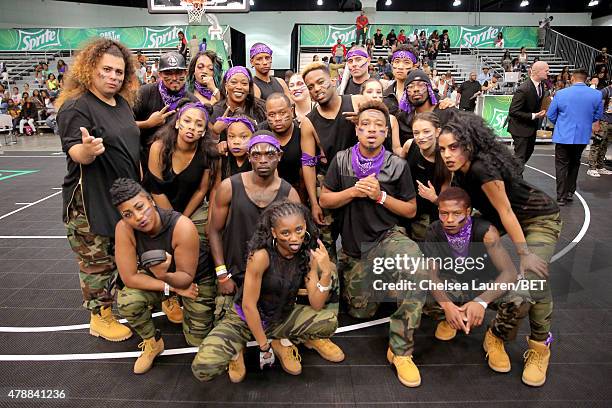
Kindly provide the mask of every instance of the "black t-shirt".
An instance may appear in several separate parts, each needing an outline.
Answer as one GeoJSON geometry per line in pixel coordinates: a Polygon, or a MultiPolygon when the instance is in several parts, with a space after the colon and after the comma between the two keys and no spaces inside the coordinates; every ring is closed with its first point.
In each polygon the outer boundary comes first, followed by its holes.
{"type": "MultiPolygon", "coordinates": [[[[406,159],[409,165],[414,185],[417,186],[417,180],[424,184],[426,186],[428,186],[428,181],[434,183],[434,177],[435,163],[428,161],[422,154],[417,144],[413,141],[410,146],[406,159]]],[[[438,207],[430,201],[417,194],[417,215],[425,214],[429,215],[431,220],[437,219],[438,207]]]]}
{"type": "MultiPolygon", "coordinates": [[[[299,184],[301,167],[301,132],[298,121],[294,121],[294,126],[291,138],[289,140],[286,144],[281,146],[283,154],[277,168],[279,176],[290,184],[295,185],[299,184]]],[[[260,130],[271,130],[267,121],[259,125],[260,130]]]]}
{"type": "Polygon", "coordinates": [[[458,90],[458,93],[461,94],[460,103],[459,107],[462,109],[474,110],[476,105],[476,98],[472,98],[477,92],[481,91],[481,84],[477,81],[473,81],[467,80],[462,83],[458,90]]]}
{"type": "Polygon", "coordinates": [[[389,45],[393,45],[396,42],[397,38],[396,34],[393,32],[391,33],[389,33],[386,38],[389,43],[389,45]]]}
{"type": "Polygon", "coordinates": [[[67,210],[79,182],[81,180],[84,205],[91,232],[98,235],[114,237],[115,224],[120,220],[119,212],[112,206],[109,190],[115,180],[122,177],[140,181],[139,162],[139,131],[128,103],[119,95],[115,95],[116,107],[107,104],[88,91],[80,97],[66,102],[59,110],[57,118],[62,149],[67,155],[67,172],[62,186],[63,196],[63,220],[67,219],[67,210]],[[88,165],[81,165],[72,160],[68,152],[71,147],[82,143],[81,127],[86,128],[91,136],[102,139],[106,151],[88,165]]]}
{"type": "MultiPolygon", "coordinates": [[[[400,223],[400,217],[381,205],[368,198],[356,198],[340,209],[339,213],[343,250],[348,255],[359,258],[363,252],[368,250],[382,239],[387,231],[400,223]]],[[[377,178],[383,191],[394,198],[405,201],[413,199],[416,195],[409,167],[405,161],[387,151],[384,158],[384,164],[377,178]]],[[[354,186],[357,180],[351,164],[351,148],[345,150],[338,152],[332,161],[327,172],[324,183],[325,187],[334,192],[339,192],[354,186]]]]}
{"type": "Polygon", "coordinates": [[[383,38],[384,38],[382,33],[375,33],[373,37],[375,46],[382,46],[383,44],[383,38]]]}
{"type": "Polygon", "coordinates": [[[361,90],[362,84],[356,84],[353,79],[354,78],[349,78],[348,82],[344,91],[345,96],[346,95],[359,95],[361,94],[361,90]]]}
{"type": "Polygon", "coordinates": [[[486,166],[481,160],[476,159],[471,164],[467,174],[458,171],[454,173],[453,184],[462,188],[469,194],[473,208],[479,210],[483,217],[489,221],[499,229],[503,228],[499,215],[482,189],[482,185],[488,182],[498,180],[504,182],[504,187],[512,208],[519,222],[532,217],[555,214],[560,210],[554,200],[545,193],[528,183],[519,176],[512,177],[506,170],[486,166]]]}

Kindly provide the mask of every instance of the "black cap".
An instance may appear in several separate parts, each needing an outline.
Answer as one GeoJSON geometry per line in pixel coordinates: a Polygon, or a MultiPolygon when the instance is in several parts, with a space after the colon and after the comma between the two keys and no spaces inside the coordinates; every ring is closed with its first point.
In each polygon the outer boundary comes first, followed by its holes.
{"type": "Polygon", "coordinates": [[[424,71],[416,69],[418,70],[412,70],[407,77],[405,85],[407,85],[414,81],[422,81],[431,84],[431,81],[427,74],[424,71]]]}
{"type": "Polygon", "coordinates": [[[162,72],[168,70],[187,70],[185,60],[183,56],[177,52],[169,52],[162,55],[160,59],[158,71],[162,72]]]}

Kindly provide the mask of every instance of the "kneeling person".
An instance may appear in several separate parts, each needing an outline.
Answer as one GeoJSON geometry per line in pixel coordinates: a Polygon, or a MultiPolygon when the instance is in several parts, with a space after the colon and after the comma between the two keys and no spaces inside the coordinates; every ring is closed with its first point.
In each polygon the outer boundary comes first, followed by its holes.
{"type": "Polygon", "coordinates": [[[254,337],[260,348],[260,367],[273,362],[276,354],[284,370],[293,375],[299,375],[302,369],[298,349],[290,342],[307,344],[323,339],[329,339],[336,330],[338,324],[335,312],[324,309],[332,284],[332,273],[333,265],[325,248],[318,238],[318,231],[308,209],[301,204],[283,200],[271,204],[263,213],[248,246],[249,256],[243,285],[237,293],[233,307],[203,341],[192,364],[192,370],[196,378],[202,381],[209,381],[229,368],[229,377],[232,382],[241,382],[246,374],[243,354],[247,341],[254,337]],[[296,305],[296,299],[299,289],[304,283],[308,293],[309,305],[296,305]]]}
{"type": "Polygon", "coordinates": [[[168,296],[171,290],[181,296],[184,308],[183,330],[187,343],[193,346],[199,345],[212,327],[215,294],[216,294],[212,267],[206,246],[199,238],[197,230],[192,221],[178,212],[157,207],[152,198],[137,182],[127,179],[117,179],[110,190],[113,203],[118,209],[122,218],[116,226],[116,239],[115,254],[120,276],[125,286],[118,294],[118,307],[120,313],[143,339],[140,347],[144,351],[134,364],[134,372],[138,375],[149,370],[153,363],[154,358],[164,350],[163,340],[155,329],[151,313],[151,306],[160,304],[164,295],[168,296]],[[161,250],[166,252],[165,261],[156,265],[148,267],[143,271],[143,254],[153,250],[161,250]]]}

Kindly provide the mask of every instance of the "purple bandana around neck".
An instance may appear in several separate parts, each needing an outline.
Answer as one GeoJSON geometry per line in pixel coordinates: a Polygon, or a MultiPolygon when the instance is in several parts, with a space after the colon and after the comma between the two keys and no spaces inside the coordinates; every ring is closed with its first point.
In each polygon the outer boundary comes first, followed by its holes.
{"type": "Polygon", "coordinates": [[[248,69],[242,66],[235,66],[231,68],[225,73],[224,78],[226,82],[230,80],[234,75],[241,73],[245,75],[249,80],[250,83],[251,79],[251,75],[248,69]]]}
{"type": "Polygon", "coordinates": [[[381,146],[381,150],[379,154],[372,158],[363,157],[359,149],[359,142],[351,150],[351,165],[357,178],[362,179],[372,174],[378,175],[384,163],[385,150],[384,146],[381,146]]]}
{"type": "MultiPolygon", "coordinates": [[[[409,113],[414,110],[414,106],[410,102],[408,98],[407,92],[408,92],[406,87],[399,103],[399,109],[405,112],[409,113]]],[[[434,91],[430,83],[426,83],[429,95],[430,103],[435,106],[438,102],[434,91]]]]}
{"type": "Polygon", "coordinates": [[[197,109],[203,112],[204,112],[206,119],[206,123],[208,123],[209,119],[209,115],[208,111],[205,106],[201,103],[199,102],[195,102],[197,103],[188,103],[186,104],[182,107],[181,108],[178,113],[178,118],[180,118],[186,110],[191,109],[197,109]]]}
{"type": "Polygon", "coordinates": [[[468,256],[469,252],[470,243],[472,232],[472,217],[468,216],[465,224],[457,234],[450,235],[444,231],[444,233],[452,250],[454,256],[458,258],[460,257],[464,258],[468,256]]]}
{"type": "Polygon", "coordinates": [[[260,45],[255,46],[250,49],[250,57],[251,59],[258,54],[263,53],[267,54],[271,56],[272,56],[273,52],[267,45],[263,44],[258,44],[260,45]]]}
{"type": "Polygon", "coordinates": [[[194,81],[194,86],[198,93],[199,93],[207,99],[210,100],[213,96],[213,92],[204,85],[199,83],[200,82],[194,81]]]}
{"type": "Polygon", "coordinates": [[[228,127],[232,124],[237,122],[242,123],[253,133],[256,131],[255,127],[252,122],[247,119],[244,117],[220,117],[216,119],[228,125],[228,127]]]}
{"type": "Polygon", "coordinates": [[[391,59],[392,63],[394,59],[401,58],[405,58],[409,59],[414,63],[416,64],[418,60],[417,61],[417,57],[411,52],[409,51],[405,51],[401,50],[403,51],[397,51],[393,53],[391,59]]]}
{"type": "Polygon", "coordinates": [[[359,49],[355,49],[348,52],[346,58],[347,62],[350,58],[357,56],[360,56],[365,58],[369,58],[369,56],[367,52],[363,50],[359,49]]]}
{"type": "Polygon", "coordinates": [[[177,93],[171,93],[165,86],[161,80],[160,80],[158,85],[158,89],[161,96],[164,104],[168,106],[170,110],[175,110],[177,106],[179,101],[184,98],[186,94],[186,90],[184,85],[177,93]]]}

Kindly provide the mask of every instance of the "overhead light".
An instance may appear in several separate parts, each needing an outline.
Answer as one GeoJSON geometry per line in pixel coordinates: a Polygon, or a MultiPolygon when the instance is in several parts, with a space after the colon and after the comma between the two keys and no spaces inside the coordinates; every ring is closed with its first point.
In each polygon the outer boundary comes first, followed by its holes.
{"type": "Polygon", "coordinates": [[[250,6],[254,6],[254,0],[250,0],[249,2],[250,6]]]}
{"type": "Polygon", "coordinates": [[[460,6],[462,2],[460,1],[462,0],[454,0],[453,4],[451,4],[455,7],[456,7],[460,6]]]}
{"type": "Polygon", "coordinates": [[[525,7],[529,5],[529,1],[527,0],[522,0],[520,4],[520,7],[525,7]]]}
{"type": "Polygon", "coordinates": [[[386,0],[386,1],[385,5],[388,6],[390,6],[392,4],[392,0],[386,0]]]}
{"type": "Polygon", "coordinates": [[[591,7],[595,6],[599,4],[599,0],[591,0],[588,5],[588,7],[591,7]]]}
{"type": "Polygon", "coordinates": [[[317,4],[318,6],[322,6],[323,4],[323,0],[317,0],[317,4]]]}

